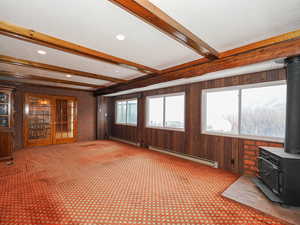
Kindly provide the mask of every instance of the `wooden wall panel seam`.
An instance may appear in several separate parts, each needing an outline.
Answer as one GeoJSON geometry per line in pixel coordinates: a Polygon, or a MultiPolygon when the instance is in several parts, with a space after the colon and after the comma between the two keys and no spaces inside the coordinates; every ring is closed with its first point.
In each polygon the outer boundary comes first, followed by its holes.
{"type": "MultiPolygon", "coordinates": [[[[203,89],[225,87],[230,86],[252,84],[286,79],[286,73],[285,69],[275,69],[277,70],[266,71],[230,77],[223,78],[195,83],[176,86],[153,90],[127,95],[113,97],[109,97],[108,114],[111,119],[107,126],[111,128],[112,136],[134,142],[139,142],[143,147],[152,146],[164,148],[176,152],[183,153],[208,159],[218,161],[220,168],[241,174],[245,172],[244,157],[244,142],[248,142],[246,139],[229,137],[206,135],[201,133],[201,95],[203,89]],[[186,128],[185,132],[180,132],[145,128],[145,100],[147,96],[172,93],[177,92],[184,92],[186,93],[186,106],[185,124],[186,128]],[[137,128],[116,125],[114,122],[114,102],[118,99],[131,97],[133,96],[139,96],[138,111],[138,124],[137,128]]],[[[269,142],[263,142],[267,144],[273,144],[269,142]]]]}

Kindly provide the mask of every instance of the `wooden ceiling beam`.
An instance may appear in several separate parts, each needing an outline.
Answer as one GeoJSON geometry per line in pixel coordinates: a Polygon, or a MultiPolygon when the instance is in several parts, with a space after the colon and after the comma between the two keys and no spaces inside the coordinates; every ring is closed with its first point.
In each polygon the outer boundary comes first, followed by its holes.
{"type": "Polygon", "coordinates": [[[16,58],[8,56],[0,55],[0,62],[2,62],[10,64],[22,66],[34,68],[51,71],[63,73],[73,75],[90,78],[101,80],[104,80],[117,83],[121,82],[125,82],[126,80],[111,77],[103,75],[96,74],[87,72],[65,68],[47,64],[21,59],[16,58]]]}
{"type": "Polygon", "coordinates": [[[162,75],[158,76],[153,76],[149,78],[130,81],[123,84],[115,85],[99,90],[94,93],[97,95],[103,95],[136,88],[139,88],[163,82],[165,82],[183,78],[188,78],[192,77],[199,76],[209,73],[237,67],[244,66],[274,59],[283,58],[300,54],[300,38],[296,38],[291,40],[281,42],[256,49],[249,51],[226,57],[218,59],[198,65],[193,66],[166,73],[162,75]]]}
{"type": "Polygon", "coordinates": [[[66,90],[66,89],[74,91],[81,91],[90,92],[94,92],[94,90],[90,90],[78,88],[65,87],[52,85],[48,84],[37,84],[31,83],[27,80],[23,79],[17,79],[17,81],[6,80],[2,80],[0,79],[2,83],[6,84],[5,85],[13,86],[20,85],[17,83],[26,84],[32,86],[36,86],[40,87],[41,86],[49,88],[62,89],[66,90]]]}
{"type": "Polygon", "coordinates": [[[51,36],[29,29],[18,26],[2,21],[0,21],[0,34],[5,35],[9,37],[14,38],[33,43],[60,50],[66,52],[98,60],[113,64],[131,69],[137,70],[145,73],[150,72],[158,72],[158,70],[133,62],[120,58],[101,52],[78,45],[55,37],[51,36]]]}
{"type": "Polygon", "coordinates": [[[21,74],[13,72],[7,71],[0,71],[0,76],[8,77],[12,77],[20,79],[27,79],[39,81],[43,81],[55,83],[72,85],[77,86],[89,87],[94,88],[104,88],[105,86],[98,85],[87,83],[73,81],[60,79],[46,77],[38,75],[21,74]]]}
{"type": "Polygon", "coordinates": [[[218,58],[218,52],[194,34],[176,21],[165,13],[163,11],[147,0],[108,0],[117,5],[151,25],[163,32],[175,40],[186,46],[190,48],[199,54],[205,57],[212,59],[218,58]]]}

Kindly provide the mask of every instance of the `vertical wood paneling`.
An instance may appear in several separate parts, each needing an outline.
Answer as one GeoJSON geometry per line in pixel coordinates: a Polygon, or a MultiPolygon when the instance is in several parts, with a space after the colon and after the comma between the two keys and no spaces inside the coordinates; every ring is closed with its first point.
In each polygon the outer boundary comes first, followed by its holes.
{"type": "Polygon", "coordinates": [[[106,139],[109,137],[109,132],[110,118],[108,117],[109,111],[108,106],[109,108],[109,98],[107,98],[103,96],[98,96],[97,99],[97,121],[99,121],[97,124],[97,140],[106,139]]]}
{"type": "Polygon", "coordinates": [[[1,149],[0,150],[0,158],[10,158],[12,157],[13,149],[14,151],[13,144],[14,139],[13,136],[13,131],[6,130],[8,131],[0,131],[0,145],[1,149]]]}
{"type": "Polygon", "coordinates": [[[184,153],[189,155],[217,161],[219,163],[219,167],[237,173],[243,173],[244,169],[244,139],[201,134],[201,94],[203,89],[224,87],[229,86],[242,85],[286,79],[286,73],[285,69],[275,70],[218,79],[172,87],[148,91],[141,93],[110,98],[109,109],[110,118],[109,127],[111,127],[111,135],[129,141],[142,143],[142,147],[153,146],[180,153],[184,153]],[[145,115],[146,111],[145,102],[147,96],[164,94],[178,92],[186,92],[186,105],[185,132],[181,132],[168,130],[152,129],[145,127],[145,115]],[[134,98],[132,97],[138,97],[138,108],[139,114],[137,127],[122,126],[114,124],[114,102],[118,99],[134,98]]]}

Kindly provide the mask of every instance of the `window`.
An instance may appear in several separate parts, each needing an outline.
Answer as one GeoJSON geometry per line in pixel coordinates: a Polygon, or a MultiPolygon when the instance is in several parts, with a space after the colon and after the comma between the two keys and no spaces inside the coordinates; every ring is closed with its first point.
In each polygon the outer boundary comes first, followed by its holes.
{"type": "Polygon", "coordinates": [[[185,105],[184,100],[184,95],[180,95],[178,96],[171,96],[165,97],[165,127],[184,129],[184,109],[185,105]]]}
{"type": "Polygon", "coordinates": [[[152,96],[147,98],[147,127],[153,127],[171,129],[184,130],[184,121],[185,101],[185,97],[184,93],[178,93],[174,94],[161,96],[152,96]]]}
{"type": "Polygon", "coordinates": [[[117,101],[116,104],[116,123],[118,124],[137,125],[137,99],[133,99],[131,100],[127,100],[117,101]]]}
{"type": "Polygon", "coordinates": [[[286,85],[282,85],[280,86],[275,86],[256,88],[246,89],[241,92],[242,96],[241,113],[241,134],[248,135],[262,136],[269,137],[277,137],[284,138],[285,128],[285,122],[286,100],[286,85]]]}
{"type": "Polygon", "coordinates": [[[231,90],[233,91],[211,92],[207,93],[206,116],[207,114],[206,121],[207,119],[206,127],[206,131],[211,131],[225,133],[238,134],[238,115],[239,91],[237,90],[231,90]]]}
{"type": "Polygon", "coordinates": [[[203,92],[202,117],[202,132],[207,133],[234,136],[257,139],[270,140],[283,140],[285,132],[286,91],[286,84],[282,81],[278,82],[271,82],[260,84],[226,88],[205,90],[203,92]]]}
{"type": "Polygon", "coordinates": [[[125,101],[121,101],[116,103],[117,105],[117,111],[116,122],[122,124],[126,124],[126,116],[127,106],[127,102],[125,101]]]}
{"type": "Polygon", "coordinates": [[[132,124],[136,125],[137,123],[137,100],[129,100],[131,101],[127,101],[127,118],[126,116],[127,120],[127,124],[132,124]]]}
{"type": "Polygon", "coordinates": [[[148,126],[155,127],[163,127],[164,125],[164,98],[162,97],[158,97],[160,98],[149,98],[148,107],[148,126]]]}

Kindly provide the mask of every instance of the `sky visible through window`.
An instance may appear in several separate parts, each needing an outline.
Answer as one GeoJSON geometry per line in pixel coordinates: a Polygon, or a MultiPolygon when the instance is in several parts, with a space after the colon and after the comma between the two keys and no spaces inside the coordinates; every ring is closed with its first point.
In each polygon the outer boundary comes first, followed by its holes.
{"type": "Polygon", "coordinates": [[[168,128],[183,129],[184,127],[184,119],[185,103],[185,99],[184,94],[180,94],[180,95],[169,96],[153,97],[148,98],[148,121],[147,125],[151,127],[163,127],[168,128]]]}
{"type": "Polygon", "coordinates": [[[185,106],[184,101],[184,95],[179,95],[181,96],[172,96],[166,97],[166,102],[165,121],[165,125],[166,127],[177,128],[184,128],[184,110],[185,106]]]}
{"type": "Polygon", "coordinates": [[[212,92],[206,92],[205,125],[205,130],[209,132],[226,133],[238,135],[269,137],[284,138],[285,126],[286,96],[286,84],[277,85],[261,87],[247,88],[241,88],[241,99],[239,100],[239,89],[228,90],[212,92]],[[241,100],[241,104],[239,107],[239,102],[241,100]],[[241,117],[239,122],[239,113],[241,117]]]}
{"type": "Polygon", "coordinates": [[[239,101],[238,97],[239,93],[237,89],[233,91],[229,91],[215,92],[207,93],[207,102],[206,115],[207,117],[206,130],[209,131],[228,132],[236,134],[238,133],[238,101],[239,101]]]}
{"type": "Polygon", "coordinates": [[[278,86],[272,86],[268,87],[254,88],[242,90],[241,125],[241,134],[249,135],[262,136],[267,136],[284,138],[285,130],[286,101],[286,85],[282,85],[278,86]]]}
{"type": "Polygon", "coordinates": [[[136,125],[137,123],[137,101],[135,98],[134,100],[130,100],[118,101],[116,104],[116,123],[123,124],[136,125]]]}
{"type": "Polygon", "coordinates": [[[150,98],[149,100],[148,111],[149,109],[148,116],[149,116],[148,121],[148,125],[150,126],[159,127],[163,127],[163,97],[159,97],[161,98],[150,98]]]}

